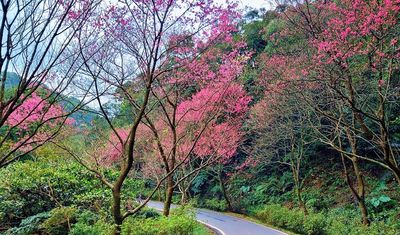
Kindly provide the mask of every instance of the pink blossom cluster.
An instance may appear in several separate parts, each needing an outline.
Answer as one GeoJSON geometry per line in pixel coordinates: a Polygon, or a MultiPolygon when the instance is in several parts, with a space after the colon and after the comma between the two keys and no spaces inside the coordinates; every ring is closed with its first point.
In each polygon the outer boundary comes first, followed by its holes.
{"type": "MultiPolygon", "coordinates": [[[[45,100],[35,93],[32,93],[18,108],[14,110],[8,119],[6,124],[10,126],[15,127],[22,131],[28,131],[34,124],[38,124],[45,123],[50,127],[54,127],[64,122],[65,110],[58,104],[50,104],[45,100]]],[[[71,118],[67,118],[65,122],[66,125],[72,125],[75,121],[71,118]]]]}
{"type": "Polygon", "coordinates": [[[108,137],[107,141],[104,146],[100,148],[99,153],[97,154],[99,157],[98,161],[100,165],[106,166],[110,166],[114,163],[119,161],[123,155],[124,154],[125,146],[127,142],[129,137],[129,133],[130,133],[128,129],[119,128],[114,131],[111,131],[109,136],[108,137]]]}
{"type": "Polygon", "coordinates": [[[348,67],[348,59],[358,55],[368,55],[373,57],[374,61],[374,66],[378,66],[379,61],[383,58],[390,58],[394,56],[399,56],[398,48],[393,48],[397,41],[392,31],[399,27],[400,0],[386,0],[382,1],[376,0],[369,1],[361,0],[346,0],[339,3],[334,1],[326,4],[318,4],[317,7],[325,12],[327,20],[327,24],[320,35],[312,42],[318,50],[318,54],[317,59],[323,63],[339,63],[344,67],[348,67]]]}
{"type": "Polygon", "coordinates": [[[74,119],[69,117],[61,105],[54,103],[50,103],[35,93],[33,93],[28,97],[23,97],[24,101],[13,111],[5,123],[11,128],[16,128],[19,139],[13,146],[20,151],[25,152],[32,150],[34,147],[42,144],[53,138],[54,133],[63,126],[70,126],[74,125],[75,121],[74,119]]]}

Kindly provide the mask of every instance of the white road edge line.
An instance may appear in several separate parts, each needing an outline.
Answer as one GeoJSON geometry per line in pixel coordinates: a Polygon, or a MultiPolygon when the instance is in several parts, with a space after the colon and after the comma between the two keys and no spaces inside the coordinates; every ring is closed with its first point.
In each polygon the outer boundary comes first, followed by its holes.
{"type": "Polygon", "coordinates": [[[246,220],[246,219],[234,216],[231,217],[237,218],[243,221],[249,222],[263,227],[267,228],[271,230],[273,230],[280,233],[284,235],[288,235],[288,234],[284,232],[274,228],[266,226],[266,225],[259,223],[254,222],[249,220],[246,220]]]}
{"type": "MultiPolygon", "coordinates": [[[[211,228],[212,229],[217,230],[221,235],[225,235],[227,234],[220,229],[214,226],[200,220],[196,219],[197,222],[198,220],[198,222],[203,224],[211,228]]],[[[155,209],[161,212],[164,210],[152,207],[147,206],[147,207],[155,209]]]]}
{"type": "Polygon", "coordinates": [[[214,226],[200,220],[196,219],[198,222],[204,224],[206,226],[211,228],[212,229],[216,230],[222,235],[226,235],[225,232],[224,232],[220,229],[214,226]]]}
{"type": "MultiPolygon", "coordinates": [[[[220,212],[208,210],[214,213],[219,213],[225,216],[227,216],[233,218],[238,219],[242,221],[247,222],[260,226],[264,227],[268,229],[273,230],[281,234],[286,235],[290,235],[286,233],[277,229],[267,226],[261,223],[254,222],[250,220],[248,220],[244,218],[239,217],[234,215],[222,213],[220,212]]],[[[209,209],[199,208],[197,209],[201,209],[206,211],[209,209]]]]}
{"type": "MultiPolygon", "coordinates": [[[[229,216],[234,218],[239,219],[243,221],[252,223],[257,225],[262,226],[269,229],[276,231],[284,235],[288,235],[288,234],[276,229],[269,227],[265,225],[248,220],[238,217],[231,215],[220,213],[226,216],[229,216]]],[[[209,227],[218,231],[222,235],[226,235],[226,233],[222,231],[222,230],[214,226],[200,220],[196,219],[199,222],[209,227]]],[[[149,207],[155,209],[162,212],[164,210],[158,209],[159,208],[149,207]]],[[[217,213],[219,213],[218,211],[217,213]]]]}

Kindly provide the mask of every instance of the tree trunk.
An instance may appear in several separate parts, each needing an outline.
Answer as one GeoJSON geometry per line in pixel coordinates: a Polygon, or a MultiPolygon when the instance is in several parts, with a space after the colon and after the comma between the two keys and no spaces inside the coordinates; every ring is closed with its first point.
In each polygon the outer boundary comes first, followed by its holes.
{"type": "MultiPolygon", "coordinates": [[[[344,154],[341,153],[342,163],[343,164],[346,176],[346,181],[358,203],[360,210],[362,218],[362,223],[365,225],[369,225],[368,212],[365,203],[365,184],[362,173],[359,167],[359,157],[350,157],[352,164],[357,183],[357,189],[355,189],[351,181],[345,162],[344,154]]],[[[346,129],[346,133],[351,149],[352,153],[356,155],[357,153],[357,142],[352,134],[349,129],[346,129]]],[[[342,147],[339,137],[339,143],[341,149],[342,147]]]]}
{"type": "Polygon", "coordinates": [[[354,170],[357,180],[357,197],[358,203],[361,213],[362,217],[362,221],[364,225],[369,225],[370,222],[369,222],[367,209],[365,203],[365,185],[364,180],[362,176],[362,174],[359,168],[358,159],[359,158],[353,158],[352,161],[353,166],[354,170]]]}
{"type": "Polygon", "coordinates": [[[221,190],[223,194],[223,196],[227,204],[228,210],[229,211],[233,211],[232,205],[229,198],[227,194],[226,188],[223,182],[222,176],[222,172],[220,172],[219,175],[219,179],[221,190]]]}
{"type": "Polygon", "coordinates": [[[299,185],[298,184],[297,182],[296,184],[296,191],[299,207],[302,211],[303,209],[304,214],[307,215],[308,213],[307,209],[301,195],[301,190],[299,185]]]}
{"type": "Polygon", "coordinates": [[[363,224],[368,226],[370,223],[369,218],[368,220],[368,215],[367,208],[365,204],[365,200],[363,199],[358,202],[359,206],[362,216],[362,222],[363,224]]]}
{"type": "Polygon", "coordinates": [[[292,173],[295,186],[295,195],[296,193],[299,208],[303,211],[306,216],[308,213],[307,209],[301,195],[301,189],[299,176],[298,171],[293,167],[295,166],[291,166],[292,173]]]}
{"type": "Polygon", "coordinates": [[[182,194],[181,199],[181,203],[182,205],[187,203],[189,199],[188,188],[183,188],[181,191],[182,194]]]}
{"type": "Polygon", "coordinates": [[[162,198],[161,187],[160,187],[157,189],[158,193],[158,201],[162,201],[163,199],[162,198]]]}
{"type": "Polygon", "coordinates": [[[121,233],[121,228],[123,220],[121,213],[121,200],[120,189],[113,189],[113,193],[112,191],[113,197],[113,201],[112,212],[115,226],[113,234],[116,235],[120,235],[121,233]]]}
{"type": "Polygon", "coordinates": [[[362,223],[365,225],[369,225],[368,212],[365,203],[365,198],[363,193],[364,189],[364,183],[358,169],[358,165],[357,161],[352,160],[353,164],[353,168],[355,166],[355,172],[358,171],[358,173],[356,173],[358,187],[357,192],[354,188],[351,182],[349,174],[347,170],[347,168],[344,161],[344,157],[342,155],[342,160],[346,177],[346,182],[358,204],[358,206],[360,210],[362,218],[362,223]]]}
{"type": "Polygon", "coordinates": [[[173,176],[171,175],[169,175],[167,181],[166,197],[165,199],[163,213],[165,216],[169,216],[171,204],[172,203],[172,199],[174,187],[173,176]]]}

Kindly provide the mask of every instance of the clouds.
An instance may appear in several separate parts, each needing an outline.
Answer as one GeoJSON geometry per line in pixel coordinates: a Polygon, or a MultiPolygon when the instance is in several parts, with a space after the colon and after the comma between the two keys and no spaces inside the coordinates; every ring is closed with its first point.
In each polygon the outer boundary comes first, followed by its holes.
{"type": "Polygon", "coordinates": [[[257,8],[255,9],[261,8],[263,7],[267,9],[271,9],[272,8],[272,4],[271,1],[267,0],[240,0],[241,4],[242,4],[243,8],[247,6],[248,7],[257,8]]]}

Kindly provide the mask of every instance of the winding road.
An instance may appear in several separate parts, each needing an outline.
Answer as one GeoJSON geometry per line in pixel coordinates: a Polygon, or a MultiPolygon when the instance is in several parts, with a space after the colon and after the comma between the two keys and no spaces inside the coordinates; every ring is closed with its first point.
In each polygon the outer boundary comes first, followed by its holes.
{"type": "MultiPolygon", "coordinates": [[[[252,222],[244,219],[209,210],[205,209],[196,209],[196,219],[200,222],[211,228],[220,235],[287,235],[286,233],[252,222]]],[[[158,210],[162,210],[163,206],[162,202],[149,201],[147,206],[158,210]]],[[[176,205],[171,206],[176,208],[176,205]]]]}

